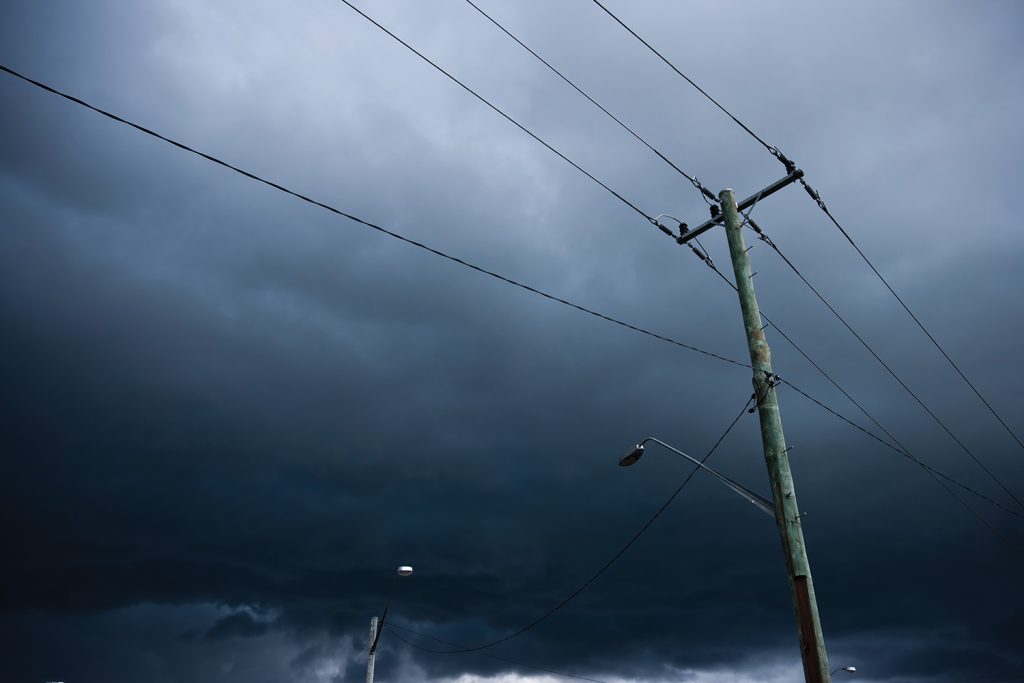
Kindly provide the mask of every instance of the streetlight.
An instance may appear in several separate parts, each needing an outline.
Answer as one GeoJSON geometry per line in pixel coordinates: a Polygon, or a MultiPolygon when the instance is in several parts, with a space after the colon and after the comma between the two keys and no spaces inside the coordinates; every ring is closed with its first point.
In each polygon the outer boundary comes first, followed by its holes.
{"type": "MultiPolygon", "coordinates": [[[[366,683],[373,683],[375,655],[377,647],[391,601],[390,595],[387,603],[380,619],[375,616],[371,618],[370,630],[367,671],[366,683]]],[[[400,577],[409,577],[413,572],[413,567],[408,565],[402,565],[397,568],[397,575],[400,577]]]]}
{"type": "Polygon", "coordinates": [[[845,671],[851,673],[856,673],[856,666],[844,666],[846,667],[841,667],[834,670],[830,674],[830,676],[840,671],[845,671]]]}
{"type": "Polygon", "coordinates": [[[763,497],[713,469],[685,453],[654,437],[647,437],[626,453],[619,461],[620,467],[628,467],[634,465],[643,455],[645,451],[645,443],[654,442],[688,460],[711,474],[736,493],[771,517],[775,517],[774,505],[763,497]]]}

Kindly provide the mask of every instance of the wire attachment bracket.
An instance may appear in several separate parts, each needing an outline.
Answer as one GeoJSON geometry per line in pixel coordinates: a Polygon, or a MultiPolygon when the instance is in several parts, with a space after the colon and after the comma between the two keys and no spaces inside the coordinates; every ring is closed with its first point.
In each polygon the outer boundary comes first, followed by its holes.
{"type": "Polygon", "coordinates": [[[797,169],[795,162],[787,158],[777,146],[771,146],[767,148],[769,152],[784,165],[788,173],[792,173],[797,169]]]}
{"type": "MultiPolygon", "coordinates": [[[[766,389],[772,389],[779,385],[783,380],[779,375],[773,372],[764,372],[766,385],[766,389]]],[[[757,397],[756,384],[755,381],[755,396],[756,400],[755,405],[748,410],[748,413],[753,413],[763,402],[767,396],[767,390],[765,396],[757,397]]]]}
{"type": "Polygon", "coordinates": [[[680,244],[686,244],[697,257],[705,263],[708,267],[712,269],[716,269],[715,265],[713,261],[710,256],[706,254],[696,247],[691,244],[687,242],[680,242],[680,244]]]}
{"type": "MultiPolygon", "coordinates": [[[[737,203],[737,210],[741,212],[752,207],[761,200],[777,192],[792,183],[802,178],[804,174],[802,170],[795,168],[788,175],[766,187],[753,195],[737,203]]],[[[686,242],[699,236],[717,225],[723,223],[724,218],[718,205],[710,205],[709,210],[712,217],[697,227],[690,230],[683,236],[683,241],[686,242]]]]}
{"type": "Polygon", "coordinates": [[[819,193],[815,190],[802,178],[799,181],[807,193],[816,203],[821,210],[828,213],[828,210],[819,193]]]}

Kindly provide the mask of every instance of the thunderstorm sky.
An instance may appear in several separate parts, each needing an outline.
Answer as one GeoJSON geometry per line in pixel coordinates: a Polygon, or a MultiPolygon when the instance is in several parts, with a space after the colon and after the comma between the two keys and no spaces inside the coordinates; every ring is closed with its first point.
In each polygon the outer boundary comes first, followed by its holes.
{"type": "MultiPolygon", "coordinates": [[[[763,495],[770,495],[756,416],[741,411],[751,394],[749,370],[635,332],[526,292],[308,204],[0,72],[0,506],[6,543],[0,565],[0,679],[6,682],[345,683],[364,680],[368,622],[392,598],[389,623],[467,647],[502,638],[550,610],[617,552],[689,474],[685,461],[654,449],[633,469],[615,467],[626,447],[651,434],[699,457],[741,416],[708,463],[763,495]],[[417,567],[411,579],[392,578],[399,563],[417,567]]],[[[0,64],[325,203],[467,261],[656,333],[743,362],[747,353],[736,295],[688,250],[338,0],[4,1],[0,7],[0,64]]],[[[1016,434],[1024,435],[1017,356],[1024,323],[1020,298],[1024,245],[1016,203],[1024,177],[1024,9],[1017,2],[608,2],[608,7],[767,141],[796,161],[848,232],[1016,434]]],[[[830,660],[866,683],[1000,683],[1024,680],[1024,506],[1024,453],[797,184],[755,206],[752,217],[999,484],[924,411],[765,244],[748,235],[761,308],[914,456],[1002,507],[951,484],[978,518],[919,467],[782,384],[779,396],[830,660]]],[[[802,679],[792,605],[774,523],[710,477],[697,475],[641,539],[602,576],[550,619],[486,653],[432,654],[449,646],[401,631],[382,635],[376,680],[415,683],[545,683],[567,679],[529,666],[611,682],[784,683],[802,679]]],[[[355,4],[644,212],[700,224],[709,208],[694,187],[462,0],[352,0],[355,4]]],[[[477,4],[712,192],[730,186],[742,198],[786,174],[767,151],[588,0],[482,0],[477,4]]],[[[882,432],[771,328],[776,372],[859,425],[882,432]]],[[[720,228],[701,238],[716,266],[731,276],[724,234],[720,228]]]]}

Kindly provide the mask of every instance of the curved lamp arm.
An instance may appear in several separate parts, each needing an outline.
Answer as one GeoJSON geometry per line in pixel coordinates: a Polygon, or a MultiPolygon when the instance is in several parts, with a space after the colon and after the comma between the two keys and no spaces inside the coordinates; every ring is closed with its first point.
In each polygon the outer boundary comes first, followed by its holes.
{"type": "Polygon", "coordinates": [[[729,488],[749,502],[753,504],[768,515],[774,518],[775,512],[773,504],[765,498],[713,469],[685,453],[652,436],[644,439],[620,459],[619,465],[625,467],[635,464],[644,453],[644,445],[649,442],[654,442],[688,460],[700,468],[708,472],[729,488]]]}

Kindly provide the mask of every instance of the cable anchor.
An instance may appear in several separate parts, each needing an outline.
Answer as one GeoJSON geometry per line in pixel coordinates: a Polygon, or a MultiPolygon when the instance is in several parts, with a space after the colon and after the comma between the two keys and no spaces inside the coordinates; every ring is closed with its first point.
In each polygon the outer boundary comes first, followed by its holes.
{"type": "Polygon", "coordinates": [[[824,212],[829,212],[819,193],[815,190],[801,177],[800,182],[808,194],[824,212]]]}
{"type": "Polygon", "coordinates": [[[796,164],[785,156],[779,148],[775,146],[771,146],[768,148],[770,153],[784,165],[788,173],[793,173],[796,169],[796,164]]]}
{"type": "Polygon", "coordinates": [[[711,258],[692,245],[693,244],[686,243],[691,249],[694,254],[701,260],[710,268],[715,269],[715,266],[711,258]]]}

